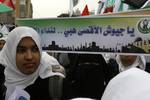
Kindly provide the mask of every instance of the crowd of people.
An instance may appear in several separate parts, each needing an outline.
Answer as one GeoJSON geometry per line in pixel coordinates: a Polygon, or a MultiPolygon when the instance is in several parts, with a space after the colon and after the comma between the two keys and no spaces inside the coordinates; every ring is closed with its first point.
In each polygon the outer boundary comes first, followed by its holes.
{"type": "Polygon", "coordinates": [[[61,100],[82,98],[86,99],[89,98],[99,100],[126,100],[124,99],[133,100],[147,100],[150,98],[148,94],[149,89],[148,86],[150,79],[150,74],[146,69],[148,68],[147,63],[143,55],[116,55],[106,54],[111,56],[110,57],[99,54],[58,54],[56,58],[52,56],[46,52],[42,51],[40,38],[38,33],[31,27],[22,26],[14,28],[8,35],[6,42],[2,48],[0,54],[0,86],[1,100],[61,100]]]}
{"type": "MultiPolygon", "coordinates": [[[[0,90],[0,100],[70,100],[132,100],[149,100],[150,98],[149,92],[150,92],[149,84],[150,80],[150,60],[147,60],[150,56],[138,55],[116,54],[92,54],[56,53],[57,56],[53,56],[49,53],[42,51],[41,40],[39,35],[36,30],[30,27],[24,26],[18,26],[20,27],[15,27],[9,31],[7,30],[1,31],[3,27],[0,27],[0,90]],[[4,34],[5,33],[9,33],[8,35],[4,34]]],[[[120,0],[108,0],[104,3],[105,0],[101,0],[104,6],[100,8],[99,13],[117,12],[122,10],[127,10],[126,4],[130,4],[130,2],[126,2],[129,0],[124,0],[123,4],[121,4],[120,0]],[[113,4],[118,5],[113,8],[112,11],[111,7],[113,4]]],[[[133,3],[128,9],[142,7],[140,4],[133,3]]],[[[143,0],[144,4],[147,0],[143,0]]]]}

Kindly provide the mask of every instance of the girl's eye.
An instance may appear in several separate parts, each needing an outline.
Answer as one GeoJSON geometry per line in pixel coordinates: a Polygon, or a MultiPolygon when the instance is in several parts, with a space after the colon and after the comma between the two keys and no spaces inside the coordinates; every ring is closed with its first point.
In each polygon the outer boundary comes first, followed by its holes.
{"type": "Polygon", "coordinates": [[[33,47],[32,50],[32,52],[38,52],[39,51],[38,47],[33,47]]]}
{"type": "Polygon", "coordinates": [[[20,46],[18,46],[17,49],[17,53],[27,53],[25,52],[29,51],[33,53],[35,53],[39,52],[39,50],[37,46],[32,46],[34,47],[27,48],[20,46]]]}
{"type": "Polygon", "coordinates": [[[18,47],[17,49],[17,53],[22,53],[26,52],[26,49],[24,48],[18,47]]]}

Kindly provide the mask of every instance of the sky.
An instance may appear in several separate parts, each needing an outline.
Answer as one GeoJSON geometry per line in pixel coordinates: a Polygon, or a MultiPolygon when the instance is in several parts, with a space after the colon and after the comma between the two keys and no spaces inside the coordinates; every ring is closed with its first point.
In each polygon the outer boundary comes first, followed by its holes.
{"type": "MultiPolygon", "coordinates": [[[[70,0],[31,0],[33,7],[33,18],[51,18],[56,17],[61,14],[63,13],[67,13],[69,12],[69,8],[70,0]]],[[[74,8],[75,11],[78,7],[81,12],[84,8],[86,3],[88,6],[89,10],[92,10],[97,9],[98,3],[97,4],[98,0],[79,0],[79,2],[74,8]]]]}

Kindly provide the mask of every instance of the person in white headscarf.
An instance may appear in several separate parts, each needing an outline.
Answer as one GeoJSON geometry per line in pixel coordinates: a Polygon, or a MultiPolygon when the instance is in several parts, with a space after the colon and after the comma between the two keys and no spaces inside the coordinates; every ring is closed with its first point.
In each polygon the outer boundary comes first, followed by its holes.
{"type": "Polygon", "coordinates": [[[149,96],[150,90],[150,85],[149,87],[150,81],[150,74],[138,68],[131,68],[127,70],[120,73],[110,81],[105,90],[101,99],[102,100],[150,100],[150,94],[149,96]]]}
{"type": "Polygon", "coordinates": [[[28,93],[30,96],[30,100],[50,100],[48,86],[49,86],[49,77],[50,77],[54,74],[46,74],[48,73],[52,73],[51,67],[53,66],[49,65],[46,65],[44,61],[43,62],[41,43],[40,38],[38,34],[34,29],[30,27],[23,26],[21,27],[17,27],[11,31],[7,38],[7,41],[2,50],[2,56],[5,61],[6,67],[4,72],[5,76],[5,85],[7,89],[6,93],[5,100],[8,100],[9,98],[15,90],[17,88],[21,89],[28,93]]]}
{"type": "Polygon", "coordinates": [[[143,70],[145,70],[146,65],[146,61],[144,57],[145,56],[139,55],[117,55],[116,57],[116,61],[118,64],[119,68],[119,72],[121,72],[133,67],[137,67],[143,70]]]}
{"type": "Polygon", "coordinates": [[[140,69],[145,70],[146,68],[146,62],[144,56],[140,55],[116,55],[116,57],[112,59],[109,59],[107,62],[107,66],[108,66],[106,75],[105,80],[106,80],[106,84],[108,84],[109,81],[114,77],[121,72],[122,72],[131,68],[135,68],[136,67],[140,69]]]}

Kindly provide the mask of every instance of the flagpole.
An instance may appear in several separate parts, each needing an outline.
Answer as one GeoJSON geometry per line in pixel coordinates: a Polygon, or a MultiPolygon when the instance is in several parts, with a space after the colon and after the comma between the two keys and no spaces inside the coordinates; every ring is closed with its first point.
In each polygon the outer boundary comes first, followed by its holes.
{"type": "Polygon", "coordinates": [[[26,0],[26,17],[29,18],[30,16],[30,8],[31,0],[26,0]]]}
{"type": "Polygon", "coordinates": [[[18,0],[16,0],[15,9],[16,13],[15,14],[15,18],[19,18],[20,14],[20,1],[18,0]]]}
{"type": "Polygon", "coordinates": [[[71,17],[73,13],[73,2],[74,1],[70,0],[70,8],[69,17],[71,17]]]}

